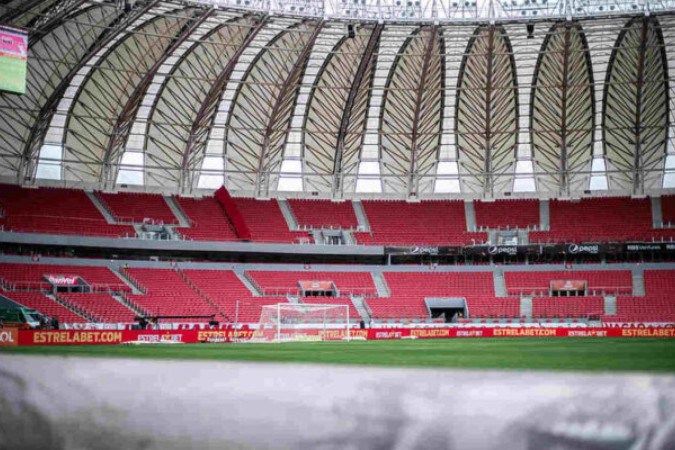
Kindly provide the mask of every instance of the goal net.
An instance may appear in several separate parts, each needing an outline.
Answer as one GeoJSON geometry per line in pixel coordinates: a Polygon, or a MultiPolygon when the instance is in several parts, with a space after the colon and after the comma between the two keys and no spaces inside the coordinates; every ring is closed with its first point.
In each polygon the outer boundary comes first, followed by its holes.
{"type": "Polygon", "coordinates": [[[249,342],[265,342],[334,341],[349,340],[349,305],[289,304],[263,305],[258,327],[249,342]]]}

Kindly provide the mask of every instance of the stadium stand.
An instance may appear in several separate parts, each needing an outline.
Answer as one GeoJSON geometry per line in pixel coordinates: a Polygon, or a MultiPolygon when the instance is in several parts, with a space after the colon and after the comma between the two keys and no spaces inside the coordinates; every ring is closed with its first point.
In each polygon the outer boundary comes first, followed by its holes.
{"type": "MultiPolygon", "coordinates": [[[[675,277],[670,270],[644,270],[645,297],[632,296],[632,272],[627,270],[506,271],[504,275],[509,297],[495,297],[493,272],[382,272],[391,296],[379,297],[372,275],[366,271],[302,271],[248,270],[244,275],[263,295],[254,295],[232,270],[221,269],[129,268],[122,272],[146,294],[131,294],[129,289],[109,268],[61,264],[57,265],[0,263],[0,280],[2,284],[2,295],[52,316],[56,315],[62,323],[81,323],[87,320],[44,295],[53,287],[42,279],[44,274],[81,276],[94,289],[94,293],[57,293],[59,299],[98,321],[108,323],[133,322],[134,312],[110,296],[110,292],[121,293],[126,300],[148,315],[191,316],[215,316],[218,321],[252,323],[258,322],[262,306],[289,302],[288,296],[293,296],[297,302],[311,304],[344,304],[349,306],[350,318],[360,318],[348,295],[362,296],[374,320],[402,320],[425,321],[430,319],[424,298],[465,298],[468,306],[468,320],[503,319],[520,319],[520,295],[533,295],[532,312],[534,320],[553,319],[577,319],[599,316],[607,322],[656,321],[675,321],[675,277]],[[549,297],[550,280],[585,280],[589,285],[584,296],[549,297]],[[298,281],[332,281],[339,291],[337,297],[318,297],[302,296],[298,281]],[[617,296],[617,314],[603,315],[603,295],[617,296]]],[[[170,319],[174,323],[206,322],[208,318],[196,319],[170,319]]]]}
{"type": "Polygon", "coordinates": [[[429,273],[407,272],[397,273],[384,273],[391,292],[391,298],[368,298],[367,302],[372,312],[374,318],[398,318],[425,319],[429,317],[424,300],[428,297],[460,297],[466,299],[470,317],[476,318],[497,317],[509,317],[514,318],[519,316],[519,301],[515,299],[495,297],[492,274],[487,272],[429,273]]]}
{"type": "MultiPolygon", "coordinates": [[[[143,309],[151,316],[209,316],[218,314],[217,310],[204,300],[181,276],[177,270],[169,269],[128,268],[123,270],[126,275],[145,290],[146,294],[126,294],[126,298],[143,309]]],[[[202,319],[169,319],[173,322],[202,322],[210,320],[202,317],[202,319]]]]}
{"type": "Polygon", "coordinates": [[[93,236],[117,237],[136,236],[133,227],[108,224],[105,219],[83,191],[71,189],[53,188],[40,188],[32,189],[24,188],[14,185],[0,184],[0,207],[4,213],[0,219],[0,226],[5,230],[17,232],[93,236]]]}
{"type": "Polygon", "coordinates": [[[472,233],[466,232],[466,221],[463,201],[423,201],[419,203],[412,203],[400,201],[362,201],[363,205],[370,224],[371,233],[354,233],[359,244],[400,245],[463,245],[487,241],[487,233],[472,233]]]}
{"type": "Polygon", "coordinates": [[[9,298],[17,303],[29,308],[34,309],[41,313],[50,317],[56,317],[62,323],[84,323],[89,322],[89,320],[49,298],[40,292],[8,291],[2,290],[0,293],[4,296],[9,298]]]}
{"type": "Polygon", "coordinates": [[[161,195],[140,193],[123,192],[114,194],[101,192],[96,192],[97,196],[115,218],[120,222],[128,222],[141,223],[146,222],[160,224],[177,224],[178,221],[161,195]]]}
{"type": "Polygon", "coordinates": [[[335,202],[323,200],[288,199],[288,201],[300,227],[319,228],[348,229],[356,229],[359,225],[351,202],[347,201],[343,202],[335,202]]]}
{"type": "Polygon", "coordinates": [[[20,264],[0,263],[0,278],[5,286],[11,287],[13,289],[36,289],[49,290],[52,288],[51,284],[45,281],[43,276],[46,274],[59,275],[76,275],[83,279],[92,289],[99,291],[130,292],[130,288],[119,279],[111,270],[106,267],[92,267],[86,266],[64,265],[20,264]]]}
{"type": "Polygon", "coordinates": [[[580,297],[536,297],[532,299],[532,314],[533,318],[582,318],[591,316],[596,317],[602,316],[604,311],[604,299],[601,297],[580,297]]]}
{"type": "Polygon", "coordinates": [[[262,306],[288,302],[285,296],[255,297],[232,271],[222,270],[185,270],[184,273],[188,279],[222,311],[223,311],[231,322],[258,322],[262,306]]]}
{"type": "Polygon", "coordinates": [[[669,195],[667,196],[661,196],[661,202],[662,220],[665,226],[675,226],[675,195],[669,195]]]}
{"type": "Polygon", "coordinates": [[[575,280],[587,282],[587,293],[595,295],[612,294],[630,295],[632,291],[632,275],[630,271],[558,271],[536,272],[527,271],[519,272],[509,271],[504,274],[508,295],[518,295],[531,294],[541,296],[549,296],[550,285],[552,280],[575,280]]]}
{"type": "Polygon", "coordinates": [[[478,201],[474,202],[476,221],[477,228],[490,228],[494,229],[517,228],[525,229],[530,228],[538,228],[540,220],[539,213],[539,200],[498,200],[493,202],[488,202],[478,201]]]}
{"type": "Polygon", "coordinates": [[[650,241],[654,239],[672,239],[675,235],[675,230],[653,230],[650,199],[614,198],[593,198],[574,201],[552,200],[550,204],[550,231],[538,231],[530,232],[530,242],[600,242],[650,241]]]}
{"type": "Polygon", "coordinates": [[[71,305],[100,322],[115,323],[130,323],[134,322],[136,314],[130,309],[120,303],[108,294],[84,293],[59,293],[55,295],[65,303],[71,305]]]}
{"type": "Polygon", "coordinates": [[[374,284],[371,274],[368,272],[312,272],[280,271],[275,272],[269,271],[250,271],[246,273],[258,286],[262,292],[267,293],[271,295],[300,294],[301,290],[299,286],[299,281],[329,281],[333,282],[340,295],[358,295],[373,296],[377,295],[377,290],[374,284]]]}
{"type": "Polygon", "coordinates": [[[196,198],[174,197],[177,203],[191,222],[191,227],[181,227],[177,228],[180,234],[189,239],[203,241],[235,241],[239,240],[232,225],[218,201],[213,197],[196,198]]]}
{"type": "Polygon", "coordinates": [[[276,200],[258,200],[247,198],[234,198],[235,202],[242,215],[243,218],[250,231],[253,240],[261,242],[297,243],[301,240],[309,241],[309,234],[306,232],[289,230],[288,224],[283,216],[276,200]]]}

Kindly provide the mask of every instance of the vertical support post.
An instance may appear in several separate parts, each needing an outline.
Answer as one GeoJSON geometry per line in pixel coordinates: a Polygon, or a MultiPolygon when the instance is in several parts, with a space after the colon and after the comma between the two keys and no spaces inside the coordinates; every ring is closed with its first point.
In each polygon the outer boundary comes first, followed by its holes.
{"type": "Polygon", "coordinates": [[[280,308],[281,304],[278,303],[277,306],[277,343],[280,343],[280,327],[281,323],[280,318],[280,308]]]}
{"type": "Polygon", "coordinates": [[[322,341],[325,340],[326,334],[326,310],[324,306],[323,315],[323,328],[322,341]]]}
{"type": "Polygon", "coordinates": [[[350,324],[349,309],[349,305],[345,305],[346,311],[346,328],[347,326],[346,335],[347,341],[350,341],[350,324]]]}
{"type": "Polygon", "coordinates": [[[233,340],[236,342],[238,342],[237,332],[238,328],[238,318],[239,304],[239,300],[236,301],[235,318],[235,326],[233,340]]]}

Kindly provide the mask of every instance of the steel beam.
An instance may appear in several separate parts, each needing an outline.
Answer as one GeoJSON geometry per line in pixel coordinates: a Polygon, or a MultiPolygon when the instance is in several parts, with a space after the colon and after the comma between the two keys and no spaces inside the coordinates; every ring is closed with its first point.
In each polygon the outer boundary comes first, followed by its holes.
{"type": "Polygon", "coordinates": [[[493,198],[493,193],[492,158],[492,138],[491,134],[492,128],[491,117],[492,119],[491,108],[493,81],[493,63],[495,26],[491,24],[488,30],[488,49],[487,54],[485,107],[486,114],[485,117],[486,122],[485,127],[486,132],[485,137],[484,182],[484,197],[489,198],[493,198]]]}
{"type": "Polygon", "coordinates": [[[56,3],[49,14],[38,18],[33,25],[36,29],[31,32],[29,38],[29,47],[40,41],[45,36],[62,24],[67,17],[89,0],[68,0],[66,1],[61,1],[56,3]]]}
{"type": "Polygon", "coordinates": [[[18,172],[19,183],[32,182],[37,165],[35,159],[43,143],[47,130],[61,98],[79,71],[87,62],[92,57],[114,39],[116,35],[154,7],[160,0],[153,0],[141,8],[124,13],[108,28],[101,34],[96,42],[89,50],[61,81],[49,98],[42,107],[22,152],[22,158],[18,172]]]}
{"type": "Polygon", "coordinates": [[[248,36],[213,83],[200,107],[191,127],[190,134],[182,158],[179,186],[183,193],[190,193],[194,187],[194,168],[197,158],[205,153],[209,134],[218,109],[219,102],[234,69],[241,55],[253,40],[264,27],[268,20],[267,16],[259,17],[248,36]]]}
{"type": "Polygon", "coordinates": [[[384,24],[378,23],[373,30],[363,54],[361,57],[358,69],[352,82],[346,104],[341,119],[334,159],[332,196],[340,199],[343,195],[343,180],[342,161],[344,152],[345,140],[350,123],[354,105],[366,72],[374,63],[375,49],[378,47],[381,35],[384,28],[384,24]]]}
{"type": "Polygon", "coordinates": [[[312,49],[317,38],[324,26],[325,22],[321,21],[316,26],[300,54],[285,79],[281,91],[275,100],[273,108],[266,126],[258,164],[258,168],[256,180],[256,192],[258,196],[266,196],[269,191],[269,181],[270,177],[268,165],[268,160],[271,136],[279,122],[283,119],[281,112],[285,110],[284,106],[289,102],[291,96],[295,97],[294,91],[297,91],[303,73],[312,49]]]}
{"type": "Polygon", "coordinates": [[[649,25],[647,17],[642,17],[642,26],[640,42],[638,52],[637,76],[636,85],[636,104],[634,120],[636,140],[634,150],[633,195],[642,195],[644,192],[644,180],[642,150],[642,112],[644,88],[644,80],[645,58],[647,49],[649,25]]]}
{"type": "Polygon", "coordinates": [[[200,15],[196,14],[191,24],[186,24],[183,29],[160,59],[156,61],[143,78],[136,86],[134,90],[117,119],[116,123],[111,133],[111,137],[104,155],[103,164],[101,171],[100,180],[103,188],[110,188],[114,186],[115,180],[115,173],[114,166],[122,155],[135,118],[144,96],[160,68],[174,52],[179,47],[215,12],[215,8],[209,8],[200,15]]]}
{"type": "Polygon", "coordinates": [[[7,13],[0,17],[0,23],[5,24],[11,25],[14,20],[21,16],[42,3],[43,3],[49,0],[28,0],[23,3],[20,8],[13,8],[5,7],[9,10],[7,13]]]}
{"type": "Polygon", "coordinates": [[[434,45],[438,35],[438,26],[433,26],[429,38],[424,56],[421,74],[421,78],[418,84],[417,88],[412,127],[411,140],[411,155],[408,179],[408,190],[407,194],[409,198],[416,190],[417,152],[419,129],[419,124],[421,113],[422,102],[425,92],[426,84],[428,77],[428,72],[434,45]]]}

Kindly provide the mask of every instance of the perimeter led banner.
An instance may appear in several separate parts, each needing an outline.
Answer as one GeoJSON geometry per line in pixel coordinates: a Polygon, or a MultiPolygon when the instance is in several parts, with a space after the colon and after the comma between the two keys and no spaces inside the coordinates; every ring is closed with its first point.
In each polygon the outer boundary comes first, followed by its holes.
{"type": "Polygon", "coordinates": [[[0,26],[0,90],[21,94],[25,94],[26,88],[27,65],[28,45],[28,36],[26,31],[10,27],[0,26]]]}
{"type": "MultiPolygon", "coordinates": [[[[647,328],[534,328],[518,327],[496,328],[420,328],[364,329],[349,330],[351,338],[373,340],[418,339],[524,337],[533,338],[602,337],[626,337],[637,338],[644,337],[675,338],[675,328],[666,326],[647,328]]],[[[180,343],[231,342],[235,336],[233,328],[224,330],[148,331],[127,330],[123,331],[107,330],[21,331],[3,330],[0,334],[0,345],[107,345],[131,342],[160,343],[180,343]]],[[[345,337],[345,330],[337,329],[331,330],[307,329],[305,339],[309,341],[321,339],[339,341],[345,337]]],[[[240,340],[248,340],[254,335],[253,330],[245,329],[236,332],[236,337],[240,340]]]]}

